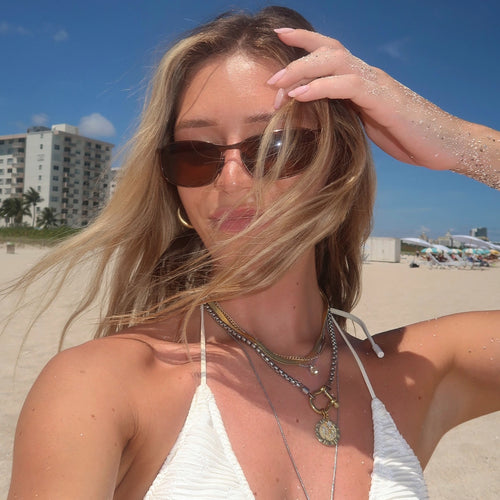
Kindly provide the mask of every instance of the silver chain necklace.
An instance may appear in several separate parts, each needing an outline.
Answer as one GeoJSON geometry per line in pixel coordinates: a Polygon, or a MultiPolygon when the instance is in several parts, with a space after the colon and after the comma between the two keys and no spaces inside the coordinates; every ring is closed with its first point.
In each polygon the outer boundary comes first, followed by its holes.
{"type": "MultiPolygon", "coordinates": [[[[299,471],[292,454],[283,429],[275,408],[251,359],[243,345],[242,350],[246,357],[259,384],[272,411],[279,429],[282,439],[291,462],[305,496],[306,500],[310,500],[310,498],[305,487],[305,485],[299,471]]],[[[332,481],[330,495],[330,500],[334,499],[335,483],[337,466],[338,444],[335,444],[334,462],[332,476],[332,481]]],[[[337,385],[337,397],[339,397],[339,377],[337,372],[337,377],[336,381],[337,385]]],[[[338,424],[338,412],[337,414],[337,426],[338,424]]]]}
{"type": "MultiPolygon", "coordinates": [[[[259,346],[236,331],[228,321],[221,315],[209,304],[205,304],[205,308],[216,323],[220,326],[235,340],[244,344],[248,345],[256,351],[266,363],[270,367],[283,378],[296,387],[300,389],[303,394],[309,397],[309,401],[311,409],[322,417],[315,427],[315,433],[319,442],[327,446],[337,446],[340,435],[340,431],[338,425],[331,420],[328,413],[333,408],[338,409],[339,403],[332,393],[332,384],[335,377],[338,353],[332,313],[329,308],[327,316],[327,324],[332,348],[331,361],[328,381],[317,390],[313,392],[301,382],[288,374],[281,368],[262,351],[259,346]],[[327,399],[324,407],[318,407],[315,400],[321,396],[327,399]]],[[[217,308],[222,310],[217,303],[217,308]]]]}

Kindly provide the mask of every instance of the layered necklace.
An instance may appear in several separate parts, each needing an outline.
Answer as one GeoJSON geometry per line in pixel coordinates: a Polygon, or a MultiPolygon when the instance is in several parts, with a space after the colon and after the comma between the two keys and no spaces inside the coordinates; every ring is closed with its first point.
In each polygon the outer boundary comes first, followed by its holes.
{"type": "MultiPolygon", "coordinates": [[[[332,408],[338,409],[339,405],[337,400],[333,393],[332,386],[336,372],[338,353],[334,325],[333,314],[328,307],[325,316],[325,321],[331,344],[331,361],[328,379],[318,390],[312,391],[304,384],[284,371],[277,363],[313,367],[323,348],[324,340],[325,325],[323,325],[322,332],[311,352],[305,356],[283,356],[275,353],[261,343],[242,328],[225,312],[217,302],[210,302],[204,305],[207,311],[217,324],[223,328],[234,340],[247,345],[256,351],[268,366],[288,382],[299,389],[308,398],[311,409],[322,417],[315,427],[315,434],[319,442],[327,446],[333,446],[337,447],[340,436],[340,431],[338,425],[330,419],[329,412],[332,408]],[[326,401],[321,407],[316,400],[321,397],[326,401]],[[310,360],[314,360],[312,366],[310,360]]],[[[251,365],[260,383],[260,379],[251,363],[251,365]]],[[[271,404],[276,419],[277,414],[271,404]]],[[[338,393],[338,376],[337,378],[337,395],[338,393]]],[[[270,403],[266,392],[266,397],[270,403]]]]}
{"type": "Polygon", "coordinates": [[[319,373],[316,363],[324,347],[327,327],[328,303],[325,297],[325,304],[321,331],[313,347],[309,353],[304,356],[292,355],[284,355],[273,352],[244,329],[216,302],[209,302],[207,309],[208,311],[212,310],[215,314],[211,314],[218,324],[223,323],[221,326],[234,337],[233,333],[235,331],[237,340],[243,341],[256,350],[265,360],[265,356],[275,363],[300,366],[308,369],[312,375],[318,375],[319,373]]]}

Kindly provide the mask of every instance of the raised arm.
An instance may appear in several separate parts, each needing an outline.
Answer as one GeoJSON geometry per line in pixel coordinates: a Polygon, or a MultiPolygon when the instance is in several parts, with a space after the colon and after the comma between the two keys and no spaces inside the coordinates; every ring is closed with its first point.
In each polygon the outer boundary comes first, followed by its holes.
{"type": "Polygon", "coordinates": [[[354,56],[337,40],[309,31],[284,28],[276,30],[283,43],[307,50],[310,54],[293,62],[274,75],[268,83],[278,89],[276,103],[277,108],[287,96],[305,102],[323,98],[348,99],[354,103],[364,124],[368,136],[383,150],[400,161],[437,170],[451,170],[465,175],[500,190],[500,132],[481,125],[468,122],[449,114],[401,84],[380,69],[372,67],[354,56]]]}

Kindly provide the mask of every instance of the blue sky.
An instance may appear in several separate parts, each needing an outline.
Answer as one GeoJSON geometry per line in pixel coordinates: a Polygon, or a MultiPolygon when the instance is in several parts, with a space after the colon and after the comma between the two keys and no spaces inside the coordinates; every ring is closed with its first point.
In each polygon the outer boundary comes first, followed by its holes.
{"type": "MultiPolygon", "coordinates": [[[[337,38],[355,54],[370,64],[381,68],[403,83],[451,113],[500,130],[500,31],[498,27],[500,4],[497,0],[466,1],[462,0],[397,0],[358,1],[354,0],[264,1],[183,0],[103,1],[70,2],[18,0],[4,3],[0,12],[0,46],[2,57],[0,77],[0,135],[25,132],[27,126],[66,123],[81,126],[81,133],[116,144],[115,152],[127,141],[136,126],[148,78],[163,49],[185,31],[223,11],[236,7],[254,9],[269,4],[280,4],[295,8],[311,21],[317,30],[337,38]]],[[[374,154],[378,173],[378,192],[373,236],[419,236],[423,230],[431,237],[443,235],[449,230],[456,234],[467,234],[471,227],[486,226],[491,240],[500,242],[500,192],[455,174],[433,172],[399,163],[375,148],[374,154]]]]}

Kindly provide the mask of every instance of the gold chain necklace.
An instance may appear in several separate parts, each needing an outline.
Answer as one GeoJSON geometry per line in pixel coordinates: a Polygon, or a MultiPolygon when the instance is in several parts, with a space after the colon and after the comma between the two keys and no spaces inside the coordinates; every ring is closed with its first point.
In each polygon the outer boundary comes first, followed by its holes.
{"type": "Polygon", "coordinates": [[[270,359],[277,363],[289,365],[297,365],[303,367],[309,368],[311,374],[316,375],[320,372],[316,367],[315,364],[321,353],[325,344],[326,327],[328,308],[326,300],[325,305],[321,332],[316,341],[311,351],[304,356],[292,355],[283,355],[276,353],[271,350],[245,330],[222,308],[218,302],[208,302],[209,306],[223,323],[238,333],[249,345],[253,344],[270,359]]]}

